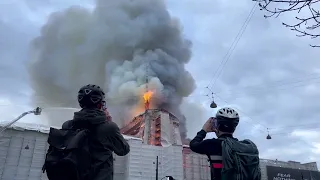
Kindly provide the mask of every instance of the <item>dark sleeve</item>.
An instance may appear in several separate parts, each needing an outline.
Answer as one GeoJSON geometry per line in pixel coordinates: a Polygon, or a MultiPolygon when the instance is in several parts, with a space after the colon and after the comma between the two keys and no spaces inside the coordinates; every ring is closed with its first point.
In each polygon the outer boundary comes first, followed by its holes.
{"type": "Polygon", "coordinates": [[[124,138],[120,132],[120,130],[116,123],[111,123],[111,126],[113,126],[109,129],[112,131],[108,133],[109,135],[109,137],[108,137],[111,143],[112,149],[116,155],[117,154],[119,156],[123,156],[127,155],[130,151],[130,147],[128,143],[124,138]]]}
{"type": "Polygon", "coordinates": [[[202,130],[198,132],[196,136],[192,141],[191,139],[190,145],[190,149],[194,152],[201,154],[211,154],[210,152],[211,146],[210,139],[206,140],[202,140],[205,138],[207,133],[203,130],[202,130]]]}

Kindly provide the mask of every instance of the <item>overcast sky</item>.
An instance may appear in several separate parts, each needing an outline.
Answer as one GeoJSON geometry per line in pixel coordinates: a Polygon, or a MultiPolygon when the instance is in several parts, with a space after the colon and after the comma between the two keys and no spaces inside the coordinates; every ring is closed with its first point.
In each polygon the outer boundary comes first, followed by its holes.
{"type": "MultiPolygon", "coordinates": [[[[254,3],[248,0],[241,2],[230,0],[187,0],[181,1],[167,0],[168,9],[172,16],[179,18],[183,27],[184,35],[193,42],[192,58],[187,68],[196,81],[197,88],[187,101],[192,102],[204,112],[200,115],[188,115],[188,136],[193,137],[203,124],[214,112],[208,108],[211,100],[204,95],[212,93],[204,87],[209,85],[217,95],[216,100],[219,106],[230,106],[236,108],[241,116],[241,123],[237,133],[240,138],[250,138],[258,144],[262,157],[281,160],[292,160],[305,162],[316,161],[320,162],[320,127],[318,117],[320,117],[319,84],[320,71],[319,50],[308,46],[312,41],[307,38],[299,38],[292,32],[280,25],[282,21],[291,21],[293,16],[282,16],[277,19],[263,19],[263,12],[257,10],[252,17],[246,29],[228,62],[223,66],[223,70],[213,87],[211,82],[215,79],[214,74],[248,15],[254,3]],[[265,140],[269,127],[273,140],[265,140]]],[[[74,5],[79,5],[90,8],[94,7],[94,2],[88,1],[39,0],[17,1],[12,0],[0,5],[0,80],[1,84],[0,95],[0,121],[9,121],[24,111],[31,109],[31,95],[33,91],[30,87],[26,67],[28,49],[30,41],[40,33],[40,28],[45,24],[50,13],[74,5]]],[[[41,123],[41,118],[27,117],[22,120],[26,122],[41,123]]]]}

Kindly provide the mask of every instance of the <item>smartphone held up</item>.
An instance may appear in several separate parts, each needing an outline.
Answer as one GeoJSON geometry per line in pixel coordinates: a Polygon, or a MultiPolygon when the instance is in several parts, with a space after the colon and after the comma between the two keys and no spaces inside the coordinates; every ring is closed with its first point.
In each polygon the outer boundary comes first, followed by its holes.
{"type": "Polygon", "coordinates": [[[211,119],[212,130],[213,128],[214,130],[217,129],[217,119],[214,117],[209,118],[211,119]]]}
{"type": "Polygon", "coordinates": [[[106,116],[106,120],[108,121],[112,121],[112,118],[107,108],[106,103],[107,102],[103,101],[102,109],[104,112],[106,116]]]}

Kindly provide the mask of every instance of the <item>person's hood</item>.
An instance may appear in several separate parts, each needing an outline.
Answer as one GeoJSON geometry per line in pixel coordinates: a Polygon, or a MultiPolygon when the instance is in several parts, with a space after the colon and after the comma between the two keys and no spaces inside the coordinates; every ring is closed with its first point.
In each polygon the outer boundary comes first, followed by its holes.
{"type": "Polygon", "coordinates": [[[100,124],[104,122],[106,122],[106,116],[105,112],[101,111],[97,109],[83,109],[78,112],[76,112],[75,111],[73,120],[80,122],[87,123],[94,125],[96,124],[100,124]]]}

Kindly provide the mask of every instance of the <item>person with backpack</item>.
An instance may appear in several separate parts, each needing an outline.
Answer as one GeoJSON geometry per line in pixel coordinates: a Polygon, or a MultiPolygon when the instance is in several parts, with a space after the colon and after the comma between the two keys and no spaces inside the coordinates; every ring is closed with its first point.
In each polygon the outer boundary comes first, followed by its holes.
{"type": "Polygon", "coordinates": [[[202,129],[190,143],[190,149],[194,152],[201,154],[207,155],[211,171],[211,180],[261,180],[261,174],[259,158],[259,152],[256,145],[251,141],[247,139],[242,141],[240,141],[233,136],[234,131],[235,131],[240,119],[239,114],[234,109],[226,107],[218,110],[215,117],[212,117],[207,120],[202,129]],[[203,140],[208,132],[215,132],[217,138],[203,140]]]}
{"type": "Polygon", "coordinates": [[[78,93],[78,100],[79,104],[82,109],[78,112],[75,112],[72,120],[67,121],[63,124],[61,129],[50,128],[48,140],[49,146],[42,172],[46,172],[49,180],[113,180],[113,152],[121,157],[127,155],[130,151],[129,145],[120,132],[120,130],[116,123],[112,122],[111,117],[106,110],[105,95],[102,89],[98,86],[89,84],[81,88],[78,93]]]}

